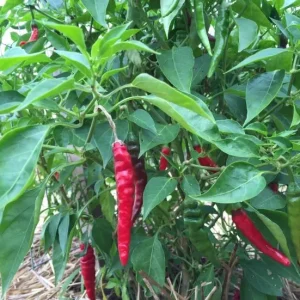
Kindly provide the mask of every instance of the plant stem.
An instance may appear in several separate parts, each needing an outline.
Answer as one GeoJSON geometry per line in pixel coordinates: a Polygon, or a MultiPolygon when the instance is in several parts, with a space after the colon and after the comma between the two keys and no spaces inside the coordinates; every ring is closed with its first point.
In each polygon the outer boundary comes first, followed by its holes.
{"type": "Polygon", "coordinates": [[[88,134],[87,138],[85,142],[85,145],[89,143],[91,140],[95,129],[97,118],[97,116],[93,117],[92,121],[88,134]]]}
{"type": "Polygon", "coordinates": [[[64,147],[60,147],[49,145],[44,144],[43,147],[45,149],[54,150],[58,150],[58,152],[61,152],[75,154],[79,154],[78,151],[75,150],[70,148],[64,147]]]}

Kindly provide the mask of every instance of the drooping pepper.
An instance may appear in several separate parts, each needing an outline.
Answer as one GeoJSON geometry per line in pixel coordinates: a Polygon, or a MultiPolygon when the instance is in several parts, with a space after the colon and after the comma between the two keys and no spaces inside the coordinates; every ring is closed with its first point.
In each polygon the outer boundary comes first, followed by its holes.
{"type": "Polygon", "coordinates": [[[256,227],[252,221],[244,210],[240,208],[232,211],[232,219],[238,230],[249,240],[251,244],[263,253],[279,263],[285,266],[290,266],[291,263],[288,257],[275,248],[265,239],[261,233],[256,227]]]}
{"type": "Polygon", "coordinates": [[[168,160],[163,156],[169,156],[171,152],[170,148],[165,146],[162,149],[161,154],[162,152],[161,158],[160,156],[159,169],[161,171],[163,171],[167,169],[169,164],[168,165],[168,160]]]}
{"type": "Polygon", "coordinates": [[[230,13],[229,11],[225,0],[223,0],[223,1],[219,10],[219,13],[216,22],[215,35],[216,41],[215,43],[213,56],[211,61],[210,66],[207,77],[209,78],[212,76],[216,69],[224,53],[224,51],[228,34],[229,26],[229,19],[230,13]]]}
{"type": "Polygon", "coordinates": [[[214,264],[218,264],[218,261],[215,250],[209,238],[208,233],[204,228],[203,230],[204,223],[201,210],[198,205],[197,201],[187,201],[185,205],[184,216],[184,222],[185,226],[188,230],[188,236],[190,240],[197,250],[205,257],[214,264]]]}
{"type": "Polygon", "coordinates": [[[35,24],[31,26],[31,35],[28,41],[22,41],[18,44],[21,46],[23,46],[29,42],[33,42],[38,40],[39,35],[39,31],[37,26],[35,24]]]}
{"type": "Polygon", "coordinates": [[[129,256],[131,234],[132,220],[132,216],[134,201],[134,171],[130,155],[125,144],[120,141],[116,141],[113,145],[114,168],[115,172],[118,203],[118,223],[117,227],[118,243],[118,248],[120,260],[122,265],[124,266],[127,264],[129,256]]]}
{"type": "Polygon", "coordinates": [[[300,263],[300,228],[299,224],[300,212],[300,188],[296,183],[292,183],[288,185],[287,194],[287,202],[288,222],[291,234],[292,241],[295,248],[297,257],[298,263],[300,263]]]}
{"type": "MultiPolygon", "coordinates": [[[[203,157],[199,157],[198,160],[199,164],[203,166],[212,167],[218,167],[218,166],[212,159],[207,156],[203,157]]],[[[198,152],[198,153],[202,153],[202,148],[198,145],[193,146],[194,150],[198,152]]],[[[212,171],[213,173],[218,172],[216,171],[212,171]]]]}
{"type": "Polygon", "coordinates": [[[140,152],[139,145],[133,136],[132,136],[127,145],[128,150],[130,154],[134,170],[135,182],[135,196],[133,208],[132,219],[133,224],[140,212],[143,202],[143,194],[145,187],[147,183],[147,174],[145,170],[145,164],[143,156],[139,158],[139,150],[140,152]]]}
{"type": "Polygon", "coordinates": [[[196,26],[198,35],[201,41],[209,54],[210,55],[212,55],[210,44],[210,43],[206,29],[205,23],[204,12],[204,7],[203,0],[194,0],[195,15],[196,21],[196,26]]]}
{"type": "MultiPolygon", "coordinates": [[[[95,283],[95,257],[93,249],[90,244],[88,245],[86,253],[84,256],[82,256],[80,260],[81,272],[86,290],[87,295],[90,300],[95,300],[96,298],[95,283]]],[[[81,244],[79,249],[83,252],[85,248],[85,244],[81,244]]]]}

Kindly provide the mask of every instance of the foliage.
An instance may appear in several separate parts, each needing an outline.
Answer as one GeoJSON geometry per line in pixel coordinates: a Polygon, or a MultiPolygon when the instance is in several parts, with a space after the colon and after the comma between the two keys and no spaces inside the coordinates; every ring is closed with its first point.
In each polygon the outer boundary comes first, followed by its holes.
{"type": "Polygon", "coordinates": [[[194,10],[197,1],[181,0],[119,0],[91,1],[33,0],[22,1],[8,0],[0,10],[1,37],[0,76],[0,112],[1,116],[0,165],[0,269],[3,294],[7,290],[24,257],[30,248],[37,222],[44,222],[40,246],[52,256],[56,282],[62,278],[73,239],[89,240],[96,249],[101,268],[98,277],[98,293],[103,298],[111,294],[127,299],[136,299],[137,290],[141,288],[141,297],[158,297],[171,299],[175,290],[179,300],[189,296],[193,299],[227,299],[237,286],[241,291],[242,299],[268,299],[282,295],[283,278],[300,283],[300,273],[289,229],[284,189],[292,181],[299,182],[300,145],[299,136],[300,121],[298,52],[300,35],[299,1],[270,0],[204,1],[204,16],[211,52],[221,54],[215,64],[197,34],[206,35],[194,10]],[[112,157],[113,133],[106,112],[114,119],[119,139],[126,141],[129,131],[139,138],[140,156],[144,156],[148,178],[141,215],[133,227],[129,265],[124,268],[120,265],[114,231],[116,227],[115,182],[112,157]],[[237,232],[228,215],[235,204],[243,206],[265,238],[287,255],[293,263],[290,267],[283,267],[251,247],[246,239],[237,232]],[[215,265],[205,259],[190,241],[184,221],[184,202],[199,201],[204,231],[208,233],[221,264],[215,265]],[[219,26],[221,6],[229,11],[221,49],[216,49],[222,30],[214,37],[215,29],[219,26]],[[197,159],[205,154],[192,150],[195,142],[221,167],[212,168],[199,165],[197,159]],[[158,170],[161,147],[168,144],[172,151],[167,172],[158,170]],[[29,39],[32,25],[38,25],[39,37],[37,41],[20,43],[29,39]],[[281,192],[275,193],[267,185],[273,182],[279,183],[281,192]],[[243,269],[243,279],[238,277],[237,269],[243,269]],[[209,68],[213,74],[207,78],[209,68]]]}

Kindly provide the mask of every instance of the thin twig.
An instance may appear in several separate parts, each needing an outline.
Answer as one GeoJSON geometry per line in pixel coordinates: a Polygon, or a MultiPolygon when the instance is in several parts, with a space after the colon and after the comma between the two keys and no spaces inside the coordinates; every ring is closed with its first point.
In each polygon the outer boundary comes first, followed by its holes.
{"type": "Polygon", "coordinates": [[[148,280],[145,278],[143,278],[143,280],[150,291],[152,295],[155,300],[159,300],[159,299],[152,287],[148,280]]]}
{"type": "Polygon", "coordinates": [[[173,293],[173,296],[174,294],[175,300],[179,300],[178,299],[176,295],[176,291],[175,291],[171,281],[169,277],[168,276],[167,280],[170,288],[172,292],[171,297],[173,293]]]}
{"type": "Polygon", "coordinates": [[[217,286],[214,286],[212,290],[210,292],[205,299],[206,300],[210,300],[215,292],[216,292],[217,288],[217,286]]]}

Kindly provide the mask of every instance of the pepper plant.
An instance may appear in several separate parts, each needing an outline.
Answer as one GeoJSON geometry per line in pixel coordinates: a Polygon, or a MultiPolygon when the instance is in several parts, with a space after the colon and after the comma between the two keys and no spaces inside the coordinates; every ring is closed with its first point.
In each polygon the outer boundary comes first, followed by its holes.
{"type": "MultiPolygon", "coordinates": [[[[17,1],[7,0],[0,9],[1,54],[0,59],[0,267],[2,294],[7,292],[18,269],[30,249],[38,222],[42,227],[40,241],[41,252],[51,255],[57,285],[62,280],[71,249],[79,240],[92,258],[91,246],[100,265],[95,282],[95,291],[98,299],[107,299],[111,296],[130,299],[186,299],[244,299],[272,299],[283,294],[287,280],[300,284],[300,270],[296,259],[300,257],[300,234],[298,221],[300,216],[300,141],[299,137],[300,111],[299,33],[300,23],[299,1],[269,0],[160,0],[80,0],[17,1]],[[116,139],[117,145],[113,156],[112,145],[116,139]],[[292,187],[286,197],[286,187],[292,187]],[[167,154],[161,149],[170,149],[167,154]]],[[[94,274],[85,274],[95,267],[85,266],[82,274],[88,284],[88,294],[93,295],[94,274]]]]}

